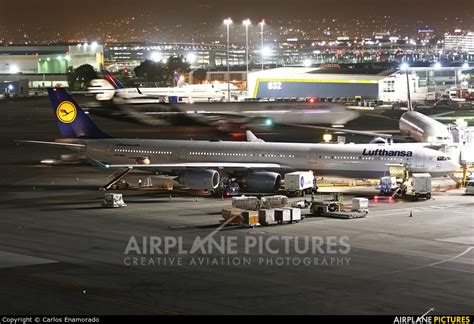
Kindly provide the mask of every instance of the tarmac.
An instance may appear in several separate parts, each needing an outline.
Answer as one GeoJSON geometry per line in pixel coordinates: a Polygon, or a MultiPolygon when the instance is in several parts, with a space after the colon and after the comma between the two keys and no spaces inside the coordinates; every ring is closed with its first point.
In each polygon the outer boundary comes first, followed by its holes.
{"type": "MultiPolygon", "coordinates": [[[[307,216],[301,223],[252,228],[221,226],[221,209],[231,205],[231,200],[160,190],[119,190],[127,206],[123,208],[103,208],[101,204],[105,193],[97,189],[111,178],[109,173],[82,164],[44,165],[38,161],[68,153],[56,148],[16,145],[15,139],[51,140],[59,136],[47,98],[0,102],[0,150],[2,173],[0,183],[0,314],[353,314],[407,314],[420,315],[433,308],[432,314],[469,314],[474,306],[474,199],[458,189],[434,193],[432,200],[415,202],[371,199],[368,217],[349,220],[307,216]]],[[[112,135],[134,137],[158,137],[165,134],[154,128],[93,116],[99,127],[112,135]]],[[[348,202],[354,196],[372,197],[378,193],[371,187],[323,188],[327,191],[340,190],[348,202]]],[[[141,175],[130,175],[126,180],[135,185],[141,175]]]]}

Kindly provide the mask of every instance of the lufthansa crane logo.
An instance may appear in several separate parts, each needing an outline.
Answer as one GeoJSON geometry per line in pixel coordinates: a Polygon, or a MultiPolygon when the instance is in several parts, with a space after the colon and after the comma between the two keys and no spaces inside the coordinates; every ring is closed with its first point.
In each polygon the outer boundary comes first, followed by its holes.
{"type": "Polygon", "coordinates": [[[64,101],[58,106],[56,110],[56,114],[59,120],[64,123],[72,123],[75,119],[77,114],[77,110],[74,104],[68,101],[64,101]]]}

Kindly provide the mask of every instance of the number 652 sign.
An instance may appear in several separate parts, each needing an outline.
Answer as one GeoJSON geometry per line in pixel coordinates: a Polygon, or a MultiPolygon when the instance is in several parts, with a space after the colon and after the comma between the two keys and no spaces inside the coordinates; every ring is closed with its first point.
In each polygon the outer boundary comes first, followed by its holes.
{"type": "Polygon", "coordinates": [[[281,90],[282,88],[282,83],[280,82],[269,82],[268,85],[268,89],[271,90],[281,90]]]}

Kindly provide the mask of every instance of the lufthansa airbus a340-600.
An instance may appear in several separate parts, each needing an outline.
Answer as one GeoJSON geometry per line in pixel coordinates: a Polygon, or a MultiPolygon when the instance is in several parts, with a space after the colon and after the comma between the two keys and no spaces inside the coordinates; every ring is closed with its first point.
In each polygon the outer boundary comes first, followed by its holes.
{"type": "Polygon", "coordinates": [[[456,170],[459,165],[442,152],[425,147],[420,143],[386,144],[321,144],[299,143],[275,143],[265,142],[252,136],[248,142],[141,139],[112,138],[100,130],[65,90],[60,88],[47,89],[62,138],[53,142],[27,141],[22,142],[56,145],[74,150],[97,166],[109,169],[148,171],[152,174],[164,174],[177,176],[179,181],[190,189],[217,189],[223,176],[243,179],[249,191],[271,192],[279,188],[282,174],[293,171],[313,170],[317,175],[359,178],[380,178],[388,173],[390,165],[404,165],[413,172],[429,173],[433,176],[443,176],[456,170]]]}

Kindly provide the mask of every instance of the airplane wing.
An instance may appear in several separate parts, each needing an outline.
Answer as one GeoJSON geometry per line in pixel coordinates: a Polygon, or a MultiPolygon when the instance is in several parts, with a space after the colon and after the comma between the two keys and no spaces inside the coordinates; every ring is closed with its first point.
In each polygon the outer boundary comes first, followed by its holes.
{"type": "Polygon", "coordinates": [[[245,116],[236,112],[217,112],[195,111],[147,111],[142,113],[145,115],[157,117],[178,116],[183,116],[197,121],[205,124],[209,124],[222,123],[224,119],[227,120],[237,120],[243,123],[250,119],[255,117],[251,117],[245,116]]]}
{"type": "MultiPolygon", "coordinates": [[[[302,127],[315,129],[322,130],[328,130],[336,132],[351,134],[362,135],[372,136],[376,137],[380,137],[389,139],[393,139],[406,140],[406,137],[401,136],[396,134],[381,133],[373,131],[363,131],[350,129],[333,127],[317,126],[312,125],[294,124],[283,123],[282,125],[290,126],[295,127],[302,127]]],[[[397,130],[396,130],[392,132],[394,133],[398,133],[401,131],[397,130]]]]}
{"type": "Polygon", "coordinates": [[[55,146],[59,147],[63,147],[73,149],[83,149],[87,146],[84,144],[75,143],[55,142],[42,141],[26,140],[16,140],[14,141],[18,144],[22,143],[25,144],[37,144],[55,146]]]}
{"type": "Polygon", "coordinates": [[[167,163],[159,164],[103,164],[107,168],[127,168],[132,167],[136,169],[145,169],[154,168],[173,169],[198,168],[216,168],[249,169],[275,169],[284,168],[284,166],[280,164],[274,163],[244,163],[222,162],[191,162],[189,163],[173,163],[165,164],[167,163]]]}
{"type": "Polygon", "coordinates": [[[145,170],[162,169],[176,169],[199,168],[216,168],[221,169],[225,168],[234,169],[279,169],[286,168],[286,166],[276,163],[250,163],[228,162],[199,162],[177,163],[170,163],[148,164],[113,164],[103,163],[94,159],[88,158],[88,159],[93,165],[108,169],[114,169],[121,168],[119,169],[129,168],[145,170]]]}
{"type": "Polygon", "coordinates": [[[437,113],[439,114],[430,115],[428,116],[434,119],[439,119],[437,118],[442,117],[454,114],[457,111],[447,111],[449,112],[437,113]]]}

